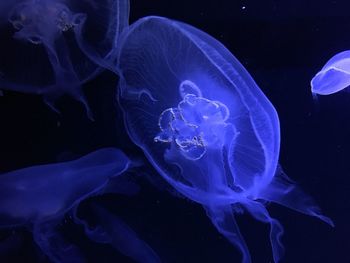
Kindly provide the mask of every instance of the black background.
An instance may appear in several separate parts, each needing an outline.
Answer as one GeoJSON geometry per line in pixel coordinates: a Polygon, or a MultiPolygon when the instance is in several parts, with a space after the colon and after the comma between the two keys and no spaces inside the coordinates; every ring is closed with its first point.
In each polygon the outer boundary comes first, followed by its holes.
{"type": "MultiPolygon", "coordinates": [[[[286,252],[282,262],[350,262],[350,177],[350,95],[347,91],[314,100],[310,92],[310,80],[332,55],[350,48],[350,4],[347,0],[339,1],[271,1],[238,1],[234,0],[208,1],[186,0],[133,0],[131,4],[130,23],[146,15],[159,15],[186,22],[210,34],[219,40],[241,61],[276,108],[281,122],[281,148],[280,163],[287,174],[315,199],[325,214],[334,220],[336,228],[332,228],[315,219],[273,204],[268,209],[285,227],[284,243],[286,252]]],[[[127,138],[115,100],[115,89],[118,79],[107,72],[83,87],[97,121],[89,122],[80,104],[68,98],[63,98],[59,101],[60,115],[52,112],[38,96],[7,92],[0,99],[0,171],[4,172],[28,166],[76,157],[105,146],[116,146],[133,155],[142,155],[127,138]]],[[[214,228],[200,206],[155,187],[146,180],[138,178],[142,190],[137,196],[129,197],[110,195],[98,198],[99,202],[121,217],[145,240],[149,243],[165,262],[240,262],[240,254],[214,228]]],[[[248,216],[242,215],[238,220],[251,252],[253,262],[273,262],[268,237],[268,227],[255,221],[248,216]]],[[[129,262],[126,258],[119,255],[107,246],[97,245],[85,240],[81,229],[73,224],[68,215],[61,227],[72,241],[82,247],[91,262],[129,262]]],[[[33,244],[30,233],[22,229],[5,230],[0,237],[19,236],[14,243],[19,245],[5,252],[0,262],[14,262],[45,261],[33,244]]],[[[89,213],[84,203],[80,206],[82,213],[89,213]]],[[[157,181],[157,174],[149,167],[150,172],[157,181]]]]}

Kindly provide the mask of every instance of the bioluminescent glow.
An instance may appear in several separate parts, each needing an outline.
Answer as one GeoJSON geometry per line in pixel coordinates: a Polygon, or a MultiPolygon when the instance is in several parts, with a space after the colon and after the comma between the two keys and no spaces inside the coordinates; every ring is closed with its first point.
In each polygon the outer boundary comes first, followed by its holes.
{"type": "Polygon", "coordinates": [[[311,89],[314,94],[323,95],[327,95],[335,93],[344,89],[350,86],[350,51],[345,51],[339,53],[332,57],[316,75],[312,78],[311,83],[311,89]]]}
{"type": "MultiPolygon", "coordinates": [[[[117,100],[124,117],[127,134],[118,125],[118,131],[110,133],[127,153],[115,148],[103,148],[73,161],[35,166],[0,174],[0,228],[24,227],[32,232],[34,241],[51,262],[84,262],[83,244],[70,241],[60,227],[62,221],[77,225],[81,234],[86,236],[99,247],[111,247],[137,262],[161,262],[157,253],[133,230],[109,207],[100,205],[98,198],[89,198],[98,195],[116,194],[130,196],[138,193],[140,186],[132,180],[133,168],[140,165],[138,151],[123,137],[128,135],[135,144],[141,148],[151,164],[161,174],[155,179],[145,175],[148,171],[139,172],[137,177],[146,177],[159,187],[164,178],[176,190],[170,189],[175,196],[185,197],[202,205],[212,223],[223,236],[242,253],[242,263],[249,263],[253,260],[236,220],[236,215],[246,212],[258,221],[269,224],[273,260],[279,263],[285,249],[280,239],[284,231],[281,223],[269,214],[266,204],[273,202],[319,219],[331,225],[332,221],[323,215],[315,202],[288,178],[278,163],[280,148],[280,125],[276,110],[241,63],[216,39],[190,25],[160,17],[144,17],[129,26],[129,0],[0,0],[1,49],[0,54],[0,97],[3,90],[41,95],[49,107],[58,112],[57,99],[66,94],[83,104],[90,119],[94,117],[83,91],[84,83],[106,85],[104,77],[96,78],[106,68],[119,77],[117,100]],[[79,207],[86,198],[86,210],[79,215],[79,207]]],[[[349,86],[350,50],[334,55],[311,81],[312,93],[324,95],[334,93],[349,86]]],[[[61,126],[60,119],[54,125],[58,130],[61,126]]],[[[112,109],[114,104],[100,110],[112,109]]],[[[112,81],[118,79],[110,73],[112,81]]],[[[95,101],[101,103],[100,96],[95,101]]]]}
{"type": "Polygon", "coordinates": [[[291,181],[278,167],[280,140],[279,119],[273,106],[259,88],[249,74],[234,56],[219,42],[205,33],[186,24],[159,17],[145,17],[136,22],[121,36],[119,49],[118,68],[121,78],[119,88],[119,102],[124,112],[125,122],[130,137],[142,149],[149,160],[162,176],[166,180],[177,190],[190,199],[202,204],[215,227],[233,244],[238,247],[243,256],[242,262],[251,262],[250,253],[235,221],[235,213],[245,210],[256,219],[271,226],[270,236],[274,259],[277,263],[282,256],[284,247],[281,242],[282,226],[278,221],[270,216],[265,206],[266,201],[274,202],[306,214],[314,216],[332,225],[331,220],[321,214],[318,208],[309,197],[296,187],[291,181]]]}

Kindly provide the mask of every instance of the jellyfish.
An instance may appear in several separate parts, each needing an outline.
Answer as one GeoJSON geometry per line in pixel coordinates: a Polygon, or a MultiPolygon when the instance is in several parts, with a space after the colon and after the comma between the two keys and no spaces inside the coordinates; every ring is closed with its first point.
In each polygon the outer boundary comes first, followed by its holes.
{"type": "Polygon", "coordinates": [[[311,90],[313,94],[322,95],[329,95],[340,91],[346,88],[350,85],[350,51],[344,51],[339,53],[332,57],[316,75],[312,78],[311,83],[311,90]]]}
{"type": "Polygon", "coordinates": [[[263,93],[243,66],[221,43],[205,33],[187,24],[160,17],[146,17],[137,21],[123,32],[119,44],[118,60],[117,68],[121,77],[119,85],[118,102],[122,109],[128,133],[133,142],[141,148],[150,162],[164,179],[183,195],[203,206],[208,216],[219,232],[241,252],[243,263],[251,262],[251,257],[247,246],[235,220],[235,215],[244,211],[249,213],[255,219],[270,225],[270,237],[274,261],[279,262],[283,254],[284,248],[281,242],[283,228],[277,219],[272,218],[267,211],[266,203],[274,202],[308,215],[316,217],[331,225],[332,221],[321,214],[320,210],[313,200],[305,194],[284,174],[278,163],[280,144],[280,129],[278,116],[273,106],[263,93]]]}
{"type": "Polygon", "coordinates": [[[82,255],[78,248],[66,241],[63,236],[58,230],[58,224],[66,213],[79,205],[82,200],[97,194],[108,184],[109,180],[123,173],[132,166],[131,162],[123,152],[114,148],[103,148],[82,157],[76,160],[60,163],[34,166],[6,173],[0,175],[0,227],[4,228],[20,226],[28,227],[33,233],[34,239],[36,243],[46,255],[54,262],[66,262],[68,258],[72,262],[80,262],[82,255]]]}
{"type": "Polygon", "coordinates": [[[2,49],[0,53],[0,89],[5,90],[11,90],[42,95],[45,102],[55,111],[59,112],[55,104],[59,97],[66,94],[83,104],[89,116],[92,120],[92,114],[82,90],[82,85],[102,71],[101,67],[107,67],[107,61],[112,61],[115,48],[119,35],[128,22],[129,0],[105,0],[101,1],[89,0],[80,1],[70,0],[18,0],[16,1],[4,1],[3,8],[7,10],[0,13],[3,17],[5,14],[12,29],[2,30],[2,49]],[[20,61],[20,63],[13,63],[13,61],[20,61]]]}

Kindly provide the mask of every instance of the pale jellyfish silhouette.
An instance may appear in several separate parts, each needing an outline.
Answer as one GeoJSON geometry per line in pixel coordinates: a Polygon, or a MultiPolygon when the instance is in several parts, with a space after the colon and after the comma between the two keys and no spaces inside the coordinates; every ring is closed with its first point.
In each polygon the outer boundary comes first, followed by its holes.
{"type": "Polygon", "coordinates": [[[265,206],[266,202],[274,202],[308,215],[314,216],[332,225],[332,221],[321,214],[319,209],[312,199],[302,192],[278,167],[280,140],[280,130],[278,116],[273,106],[258,87],[250,75],[233,55],[219,42],[205,33],[186,24],[159,17],[147,17],[139,20],[133,24],[122,34],[119,45],[118,69],[121,76],[118,99],[124,114],[127,130],[132,140],[142,149],[149,160],[164,179],[183,195],[203,205],[209,217],[219,232],[242,252],[242,262],[251,262],[250,254],[235,219],[235,213],[247,212],[259,221],[270,224],[270,237],[274,261],[278,262],[282,257],[284,248],[281,242],[282,226],[278,221],[270,216],[265,206]]]}
{"type": "MultiPolygon", "coordinates": [[[[111,179],[122,174],[133,165],[124,153],[114,148],[103,148],[80,158],[69,162],[35,166],[6,173],[0,175],[0,227],[4,228],[18,226],[27,226],[33,233],[35,242],[52,262],[82,262],[84,257],[78,248],[66,241],[63,235],[59,232],[58,225],[66,213],[77,207],[82,200],[97,194],[112,190],[118,192],[118,189],[110,189],[106,186],[111,179]]],[[[132,250],[128,245],[138,244],[140,248],[147,245],[140,240],[135,238],[136,234],[122,223],[116,220],[116,230],[131,234],[123,236],[116,240],[112,239],[113,245],[123,241],[124,246],[120,247],[121,252],[127,251],[128,255],[133,256],[132,250]]],[[[104,218],[104,226],[114,229],[113,218],[104,218]]],[[[134,192],[136,187],[124,183],[124,191],[134,192]]],[[[101,237],[96,234],[96,241],[100,242],[101,237]]],[[[100,209],[95,211],[100,214],[100,209]]],[[[89,234],[90,239],[94,237],[89,234]]],[[[106,238],[105,243],[109,242],[106,238]]]]}
{"type": "Polygon", "coordinates": [[[2,24],[6,21],[12,28],[2,31],[2,49],[0,53],[0,89],[17,91],[42,95],[45,101],[53,110],[58,111],[55,102],[61,95],[66,94],[83,103],[90,118],[92,118],[91,113],[81,87],[86,82],[94,77],[101,71],[101,67],[108,67],[108,62],[114,59],[115,48],[120,33],[128,23],[129,4],[128,0],[84,0],[80,1],[74,0],[4,0],[1,6],[2,24]]]}
{"type": "Polygon", "coordinates": [[[350,86],[350,51],[344,51],[339,53],[332,57],[316,75],[312,78],[311,83],[311,90],[313,94],[322,95],[329,95],[340,91],[350,86]]]}

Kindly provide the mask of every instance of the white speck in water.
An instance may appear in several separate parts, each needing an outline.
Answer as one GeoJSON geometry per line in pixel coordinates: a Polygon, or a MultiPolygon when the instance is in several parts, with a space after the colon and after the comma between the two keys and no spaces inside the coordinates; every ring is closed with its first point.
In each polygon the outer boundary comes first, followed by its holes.
{"type": "Polygon", "coordinates": [[[246,6],[242,6],[241,9],[244,10],[246,9],[246,6]]]}

